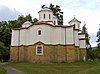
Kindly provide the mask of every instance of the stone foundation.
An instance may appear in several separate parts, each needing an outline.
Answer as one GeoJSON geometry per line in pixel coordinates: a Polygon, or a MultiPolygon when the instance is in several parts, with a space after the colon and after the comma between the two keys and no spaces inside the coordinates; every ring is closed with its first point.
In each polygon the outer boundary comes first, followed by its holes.
{"type": "Polygon", "coordinates": [[[42,63],[57,62],[67,62],[65,61],[71,62],[75,61],[82,60],[85,55],[86,57],[86,50],[84,49],[78,49],[80,48],[73,46],[75,45],[65,45],[67,46],[63,45],[47,45],[40,42],[37,43],[33,45],[26,46],[22,45],[18,47],[19,46],[11,46],[10,53],[10,59],[11,61],[20,62],[26,62],[24,61],[28,62],[32,62],[37,63],[42,62],[42,63]],[[43,55],[36,55],[36,45],[41,45],[39,44],[43,45],[43,55]]]}
{"type": "Polygon", "coordinates": [[[80,60],[84,60],[84,56],[86,60],[86,49],[84,48],[80,48],[79,51],[80,60]]]}

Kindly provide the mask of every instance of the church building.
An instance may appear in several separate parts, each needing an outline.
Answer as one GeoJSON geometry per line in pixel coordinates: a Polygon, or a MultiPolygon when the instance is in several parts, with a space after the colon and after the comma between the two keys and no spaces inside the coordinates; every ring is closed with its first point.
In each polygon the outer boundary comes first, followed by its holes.
{"type": "Polygon", "coordinates": [[[22,27],[18,28],[16,28],[12,29],[11,45],[10,54],[10,59],[11,61],[20,62],[31,62],[36,63],[43,62],[41,63],[58,62],[72,62],[82,60],[86,57],[86,45],[85,34],[81,33],[80,24],[82,23],[75,18],[75,17],[70,21],[67,23],[70,25],[60,25],[59,26],[57,17],[53,15],[53,13],[49,8],[45,7],[44,8],[40,8],[42,9],[38,12],[39,14],[39,21],[37,23],[33,24],[31,22],[27,21],[22,24],[22,27]]]}

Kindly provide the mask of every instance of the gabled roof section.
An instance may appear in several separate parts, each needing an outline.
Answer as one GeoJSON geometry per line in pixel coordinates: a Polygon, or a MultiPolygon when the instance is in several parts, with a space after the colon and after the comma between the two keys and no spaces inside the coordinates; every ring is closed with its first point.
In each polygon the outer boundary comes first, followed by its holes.
{"type": "Polygon", "coordinates": [[[77,22],[81,23],[82,22],[78,20],[74,17],[70,22],[69,20],[69,23],[73,22],[77,22]]]}

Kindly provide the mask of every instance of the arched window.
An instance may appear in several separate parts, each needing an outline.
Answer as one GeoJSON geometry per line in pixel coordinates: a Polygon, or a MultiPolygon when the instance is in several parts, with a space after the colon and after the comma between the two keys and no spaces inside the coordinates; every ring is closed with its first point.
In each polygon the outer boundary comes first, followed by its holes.
{"type": "Polygon", "coordinates": [[[38,35],[41,35],[41,30],[38,30],[38,35]]]}
{"type": "Polygon", "coordinates": [[[43,55],[43,45],[37,45],[36,48],[36,55],[43,55]]]}
{"type": "Polygon", "coordinates": [[[51,19],[51,15],[49,13],[49,19],[51,19]]]}
{"type": "Polygon", "coordinates": [[[45,20],[46,15],[45,17],[45,14],[43,16],[45,20]]]}

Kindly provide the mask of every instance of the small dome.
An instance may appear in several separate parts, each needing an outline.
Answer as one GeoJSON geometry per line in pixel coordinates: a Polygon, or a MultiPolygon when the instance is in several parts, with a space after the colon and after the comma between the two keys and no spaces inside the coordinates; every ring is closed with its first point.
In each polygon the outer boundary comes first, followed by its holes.
{"type": "Polygon", "coordinates": [[[82,23],[79,21],[74,17],[70,22],[69,20],[69,24],[71,22],[77,22],[82,23]]]}
{"type": "Polygon", "coordinates": [[[28,26],[32,25],[32,23],[28,21],[27,21],[23,23],[22,26],[23,27],[30,27],[28,26]]]}
{"type": "Polygon", "coordinates": [[[22,24],[24,25],[32,25],[32,23],[28,21],[27,21],[22,24]]]}

